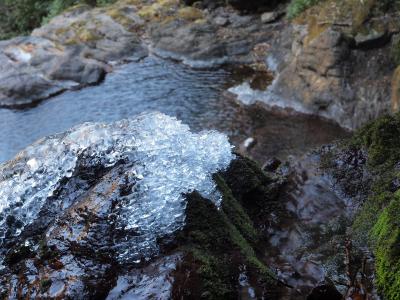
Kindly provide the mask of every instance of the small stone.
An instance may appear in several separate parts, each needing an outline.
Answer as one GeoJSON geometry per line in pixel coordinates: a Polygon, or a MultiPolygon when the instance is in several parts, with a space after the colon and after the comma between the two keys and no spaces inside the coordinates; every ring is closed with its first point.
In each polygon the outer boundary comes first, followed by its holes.
{"type": "Polygon", "coordinates": [[[229,22],[228,18],[223,17],[219,16],[218,16],[214,19],[214,23],[219,26],[224,26],[228,25],[229,22]]]}
{"type": "Polygon", "coordinates": [[[257,142],[257,140],[255,138],[251,137],[247,138],[243,143],[243,145],[245,149],[249,149],[255,146],[257,142]]]}
{"type": "Polygon", "coordinates": [[[212,294],[208,291],[206,291],[201,294],[201,298],[204,299],[209,298],[211,295],[212,294]]]}
{"type": "Polygon", "coordinates": [[[281,161],[279,159],[275,158],[269,158],[264,164],[262,168],[263,170],[268,172],[272,172],[276,171],[279,166],[281,165],[281,161]]]}
{"type": "Polygon", "coordinates": [[[275,21],[279,16],[280,15],[276,12],[266,12],[261,15],[261,22],[264,23],[270,23],[275,21]]]}
{"type": "Polygon", "coordinates": [[[364,48],[368,49],[375,48],[379,47],[387,42],[390,38],[390,36],[385,32],[380,32],[373,30],[372,30],[366,34],[358,33],[354,38],[356,45],[357,48],[364,48]]]}

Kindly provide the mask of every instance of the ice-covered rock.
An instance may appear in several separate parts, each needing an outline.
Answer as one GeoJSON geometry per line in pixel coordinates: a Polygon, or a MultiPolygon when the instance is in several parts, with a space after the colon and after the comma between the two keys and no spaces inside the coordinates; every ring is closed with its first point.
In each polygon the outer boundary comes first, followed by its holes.
{"type": "Polygon", "coordinates": [[[183,226],[185,219],[185,194],[196,190],[219,206],[220,198],[212,178],[212,174],[227,167],[233,158],[232,147],[225,135],[212,131],[191,133],[189,127],[174,118],[158,113],[147,113],[134,118],[109,124],[87,123],[75,127],[64,133],[45,138],[32,145],[22,152],[12,161],[0,166],[0,248],[6,239],[20,235],[22,231],[38,217],[44,207],[48,210],[55,207],[65,210],[72,206],[80,196],[68,197],[56,197],[67,181],[73,177],[78,168],[110,168],[122,162],[130,168],[120,177],[127,190],[122,193],[116,205],[117,215],[115,222],[116,229],[133,231],[123,249],[117,249],[117,260],[131,262],[142,257],[150,257],[157,249],[157,239],[171,234],[183,226]]]}

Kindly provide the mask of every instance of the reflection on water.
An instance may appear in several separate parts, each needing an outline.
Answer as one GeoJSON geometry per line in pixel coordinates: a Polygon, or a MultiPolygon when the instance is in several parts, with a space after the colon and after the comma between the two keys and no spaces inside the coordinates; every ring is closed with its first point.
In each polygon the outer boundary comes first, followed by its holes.
{"type": "Polygon", "coordinates": [[[235,144],[239,143],[249,136],[259,135],[257,150],[262,156],[269,155],[281,156],[296,151],[303,151],[328,142],[344,133],[339,127],[314,118],[302,116],[291,117],[280,113],[268,113],[257,107],[244,108],[236,104],[233,100],[223,96],[223,92],[232,82],[231,72],[226,70],[193,70],[180,64],[150,57],[138,63],[132,63],[119,68],[107,77],[104,83],[100,85],[66,93],[44,102],[34,108],[19,111],[0,109],[0,162],[10,159],[18,152],[34,141],[44,136],[64,131],[72,126],[88,121],[112,121],[131,117],[145,111],[159,111],[178,118],[196,131],[204,129],[216,129],[229,135],[235,144]]]}

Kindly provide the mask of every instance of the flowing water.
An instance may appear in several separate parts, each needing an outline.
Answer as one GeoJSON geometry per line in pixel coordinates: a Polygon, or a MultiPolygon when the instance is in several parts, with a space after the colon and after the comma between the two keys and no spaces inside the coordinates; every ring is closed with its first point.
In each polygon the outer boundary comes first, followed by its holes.
{"type": "MultiPolygon", "coordinates": [[[[236,78],[233,71],[228,69],[208,70],[194,70],[181,64],[150,57],[141,61],[118,67],[101,85],[68,92],[43,102],[35,107],[24,110],[12,110],[0,109],[0,163],[10,159],[34,141],[45,136],[64,131],[75,125],[88,121],[109,122],[131,117],[149,111],[159,111],[165,114],[176,117],[196,132],[206,129],[214,129],[226,133],[234,145],[239,146],[249,137],[253,137],[256,142],[251,149],[245,151],[261,163],[271,157],[285,159],[289,156],[300,157],[306,152],[323,144],[329,143],[338,138],[346,137],[348,133],[337,125],[315,117],[279,110],[265,110],[261,104],[246,106],[238,104],[230,94],[226,92],[228,88],[245,80],[236,78]]],[[[286,224],[280,224],[281,231],[277,230],[271,238],[270,251],[276,251],[276,255],[268,262],[283,274],[283,279],[300,288],[314,285],[324,276],[318,262],[323,260],[315,252],[307,258],[303,251],[298,257],[294,257],[306,242],[308,249],[316,249],[321,238],[323,224],[343,213],[345,205],[324,182],[311,175],[300,184],[300,192],[287,200],[287,207],[297,217],[286,224]],[[293,274],[302,273],[312,278],[308,282],[306,276],[301,280],[293,279],[288,273],[293,274]],[[314,230],[318,228],[316,236],[308,238],[314,230]],[[286,253],[284,258],[278,253],[286,253]],[[320,213],[318,218],[312,217],[320,213]]]]}
{"type": "Polygon", "coordinates": [[[11,159],[15,154],[36,140],[48,135],[64,131],[75,125],[88,121],[109,122],[131,117],[146,111],[159,111],[165,114],[176,117],[195,131],[206,129],[216,129],[227,134],[234,144],[238,144],[250,136],[258,135],[257,157],[260,161],[266,156],[277,156],[283,158],[289,154],[299,154],[346,134],[340,127],[313,117],[281,113],[268,113],[256,105],[249,107],[242,107],[224,93],[227,88],[237,83],[229,70],[194,70],[181,64],[152,57],[148,57],[140,62],[128,64],[117,68],[101,85],[69,92],[45,101],[36,107],[23,110],[14,110],[0,109],[0,163],[11,159]]]}

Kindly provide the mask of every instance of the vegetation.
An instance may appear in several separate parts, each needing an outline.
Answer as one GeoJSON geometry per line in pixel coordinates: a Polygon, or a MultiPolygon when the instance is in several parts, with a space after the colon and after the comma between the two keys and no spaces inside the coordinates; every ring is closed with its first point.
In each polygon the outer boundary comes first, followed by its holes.
{"type": "MultiPolygon", "coordinates": [[[[366,167],[372,178],[372,183],[365,182],[366,187],[359,186],[357,191],[368,190],[367,198],[364,200],[353,224],[354,237],[363,240],[367,239],[375,255],[376,279],[377,287],[384,297],[389,300],[400,299],[400,225],[399,221],[400,211],[400,113],[392,116],[384,116],[366,126],[357,132],[351,140],[341,146],[339,153],[353,152],[363,149],[367,154],[366,167]]],[[[344,176],[348,182],[357,181],[357,173],[351,173],[352,168],[348,168],[348,174],[344,176]]],[[[336,160],[335,155],[329,159],[332,161],[336,160]]]]}
{"type": "Polygon", "coordinates": [[[289,19],[292,19],[298,16],[299,15],[308,8],[314,5],[315,5],[322,0],[292,0],[287,9],[287,15],[289,19]]]}
{"type": "Polygon", "coordinates": [[[392,56],[395,63],[400,66],[400,36],[393,38],[392,47],[392,56]]]}
{"type": "Polygon", "coordinates": [[[180,264],[174,278],[173,298],[236,299],[238,290],[237,284],[240,273],[245,272],[251,282],[257,283],[255,287],[257,295],[261,298],[261,294],[265,292],[269,294],[276,293],[277,285],[274,275],[263,262],[264,253],[259,253],[260,245],[263,236],[257,222],[257,214],[280,205],[269,185],[271,179],[267,178],[251,160],[243,158],[238,158],[226,173],[215,176],[216,182],[223,196],[222,206],[219,210],[209,201],[203,198],[196,192],[188,195],[188,205],[186,209],[186,225],[184,230],[178,238],[186,257],[180,264]],[[184,294],[189,290],[199,294],[184,294]],[[237,173],[242,175],[237,177],[237,173]]]}
{"type": "Polygon", "coordinates": [[[400,113],[394,116],[385,116],[370,124],[359,132],[354,140],[355,144],[366,148],[368,152],[368,166],[375,178],[371,194],[357,218],[354,226],[356,230],[363,230],[368,229],[368,235],[376,257],[376,274],[377,284],[380,290],[384,295],[386,299],[400,299],[400,226],[399,222],[400,210],[400,187],[397,183],[400,179],[400,172],[398,164],[400,160],[400,113]]]}
{"type": "Polygon", "coordinates": [[[115,2],[115,0],[0,0],[0,9],[2,13],[0,16],[0,39],[6,39],[18,35],[22,35],[29,34],[34,29],[40,26],[44,22],[48,21],[52,17],[60,13],[69,7],[79,4],[85,4],[93,6],[105,5],[109,3],[115,2]]]}

